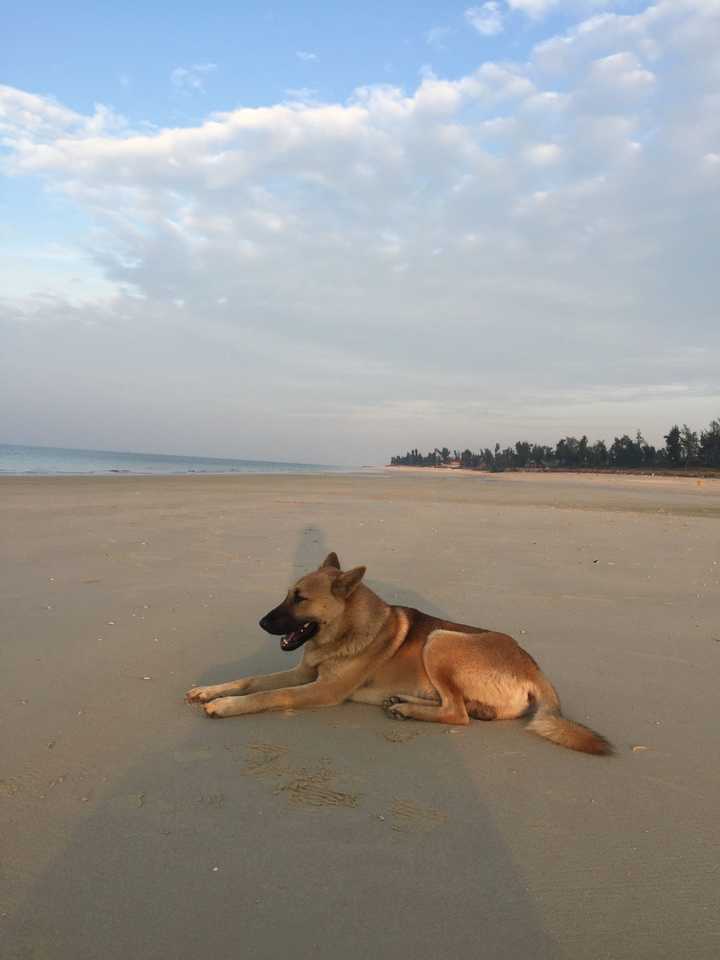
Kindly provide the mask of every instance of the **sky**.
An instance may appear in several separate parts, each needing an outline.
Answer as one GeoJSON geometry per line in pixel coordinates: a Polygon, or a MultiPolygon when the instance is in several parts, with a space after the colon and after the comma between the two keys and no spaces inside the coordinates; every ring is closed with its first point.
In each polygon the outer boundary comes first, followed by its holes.
{"type": "Polygon", "coordinates": [[[495,0],[491,2],[235,3],[31,1],[6,11],[0,41],[0,442],[351,464],[382,463],[412,447],[478,448],[521,440],[550,443],[568,434],[608,439],[638,430],[656,444],[675,422],[702,429],[720,412],[720,0],[495,0]]]}

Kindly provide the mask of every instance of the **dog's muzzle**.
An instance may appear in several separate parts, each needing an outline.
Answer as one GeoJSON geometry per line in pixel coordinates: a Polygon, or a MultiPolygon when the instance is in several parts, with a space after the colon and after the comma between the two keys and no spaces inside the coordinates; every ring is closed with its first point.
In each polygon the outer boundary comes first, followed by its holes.
{"type": "Polygon", "coordinates": [[[281,636],[281,650],[288,652],[297,649],[314,636],[317,632],[319,625],[313,621],[299,622],[285,610],[281,608],[277,608],[264,616],[259,622],[259,626],[268,633],[281,636]]]}

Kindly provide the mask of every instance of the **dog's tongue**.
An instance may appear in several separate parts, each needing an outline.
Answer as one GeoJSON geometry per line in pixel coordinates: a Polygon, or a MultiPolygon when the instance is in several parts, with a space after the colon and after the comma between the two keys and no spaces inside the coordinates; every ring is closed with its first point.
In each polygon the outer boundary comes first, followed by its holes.
{"type": "Polygon", "coordinates": [[[284,648],[288,648],[297,640],[300,629],[289,634],[281,639],[281,646],[284,648]]]}
{"type": "Polygon", "coordinates": [[[310,626],[310,623],[304,623],[302,626],[281,638],[281,648],[287,650],[292,650],[301,643],[310,626]]]}

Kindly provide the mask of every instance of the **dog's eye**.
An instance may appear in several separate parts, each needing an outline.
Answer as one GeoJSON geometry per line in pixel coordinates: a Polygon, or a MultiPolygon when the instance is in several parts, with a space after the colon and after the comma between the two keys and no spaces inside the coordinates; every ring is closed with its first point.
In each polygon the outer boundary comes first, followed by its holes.
{"type": "Polygon", "coordinates": [[[294,602],[297,603],[304,602],[307,598],[301,596],[297,591],[294,596],[294,602]]]}

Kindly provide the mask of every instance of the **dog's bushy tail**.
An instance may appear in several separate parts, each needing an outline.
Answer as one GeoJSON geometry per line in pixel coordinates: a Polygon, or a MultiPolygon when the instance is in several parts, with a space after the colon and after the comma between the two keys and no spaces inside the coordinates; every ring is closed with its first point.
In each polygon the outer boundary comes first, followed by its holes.
{"type": "Polygon", "coordinates": [[[605,737],[585,726],[562,716],[559,700],[553,688],[548,684],[548,689],[542,690],[535,715],[527,726],[528,730],[558,745],[578,751],[596,755],[609,755],[614,752],[612,745],[605,737]]]}

